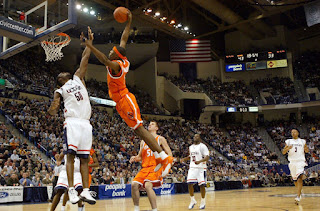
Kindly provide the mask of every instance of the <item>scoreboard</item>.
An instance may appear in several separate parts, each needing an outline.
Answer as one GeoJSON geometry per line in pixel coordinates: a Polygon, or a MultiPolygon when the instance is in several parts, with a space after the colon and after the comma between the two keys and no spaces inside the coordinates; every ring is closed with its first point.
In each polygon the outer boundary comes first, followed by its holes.
{"type": "Polygon", "coordinates": [[[257,107],[226,107],[226,112],[230,113],[239,112],[243,113],[250,112],[259,112],[259,108],[257,107]]]}
{"type": "Polygon", "coordinates": [[[287,59],[287,57],[286,50],[276,50],[278,51],[259,52],[251,52],[238,54],[234,54],[226,55],[225,58],[225,63],[229,64],[232,63],[252,62],[264,61],[269,60],[278,60],[287,59]]]}

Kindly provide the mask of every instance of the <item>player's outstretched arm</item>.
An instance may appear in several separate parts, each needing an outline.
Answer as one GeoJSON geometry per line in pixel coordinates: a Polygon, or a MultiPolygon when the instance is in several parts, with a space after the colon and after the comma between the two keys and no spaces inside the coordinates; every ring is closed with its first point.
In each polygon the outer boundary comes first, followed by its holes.
{"type": "Polygon", "coordinates": [[[56,92],[54,94],[54,98],[48,110],[48,113],[53,116],[53,115],[57,114],[58,111],[60,107],[61,101],[61,97],[60,93],[56,92]]]}
{"type": "Polygon", "coordinates": [[[180,162],[185,162],[191,159],[190,158],[188,155],[188,157],[182,158],[180,158],[180,162]]]}
{"type": "Polygon", "coordinates": [[[106,55],[93,46],[93,43],[89,41],[86,37],[83,37],[82,42],[81,44],[84,45],[89,48],[99,61],[106,66],[107,66],[116,71],[119,71],[120,69],[120,65],[116,62],[114,62],[110,61],[106,55]]]}
{"type": "Polygon", "coordinates": [[[294,146],[290,146],[286,145],[282,151],[282,154],[284,155],[294,146]]]}
{"type": "Polygon", "coordinates": [[[203,162],[207,162],[209,160],[209,156],[207,154],[204,158],[198,161],[195,161],[195,164],[199,164],[203,162]]]}
{"type": "MultiPolygon", "coordinates": [[[[91,49],[87,47],[86,47],[82,54],[82,58],[81,60],[79,69],[76,71],[75,75],[79,77],[82,81],[83,80],[87,71],[88,61],[89,63],[89,58],[91,53],[91,49]]],[[[89,41],[92,45],[93,39],[94,39],[93,34],[89,26],[88,29],[88,43],[89,41]]],[[[80,40],[86,39],[83,33],[83,31],[80,36],[80,40]]]]}
{"type": "Polygon", "coordinates": [[[130,29],[132,21],[132,14],[130,10],[128,10],[128,21],[126,26],[122,34],[121,40],[120,43],[120,47],[121,47],[125,48],[130,34],[130,29]]]}

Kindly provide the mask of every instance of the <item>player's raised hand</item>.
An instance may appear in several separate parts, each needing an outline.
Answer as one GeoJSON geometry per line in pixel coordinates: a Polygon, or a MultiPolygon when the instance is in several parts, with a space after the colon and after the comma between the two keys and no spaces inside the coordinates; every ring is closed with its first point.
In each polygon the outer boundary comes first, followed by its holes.
{"type": "Polygon", "coordinates": [[[89,42],[90,40],[92,45],[92,41],[94,40],[94,33],[92,33],[92,31],[90,27],[88,25],[88,34],[89,42]]]}
{"type": "Polygon", "coordinates": [[[289,150],[293,148],[293,145],[291,145],[289,146],[288,147],[289,150]]]}
{"type": "Polygon", "coordinates": [[[89,39],[86,37],[85,36],[83,32],[82,31],[80,37],[81,45],[89,45],[91,44],[92,46],[92,42],[94,38],[94,33],[92,33],[91,29],[88,25],[88,35],[89,39]]]}
{"type": "Polygon", "coordinates": [[[132,19],[132,14],[130,10],[128,10],[128,20],[131,21],[132,19]]]}

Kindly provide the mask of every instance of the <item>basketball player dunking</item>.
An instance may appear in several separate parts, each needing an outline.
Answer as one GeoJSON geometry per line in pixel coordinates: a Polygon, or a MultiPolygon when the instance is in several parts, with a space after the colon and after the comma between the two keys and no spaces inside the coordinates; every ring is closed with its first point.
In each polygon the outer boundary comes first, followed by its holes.
{"type": "Polygon", "coordinates": [[[180,162],[184,162],[185,161],[190,160],[190,166],[189,168],[187,180],[189,192],[191,199],[191,201],[189,205],[189,209],[193,209],[196,203],[197,203],[194,196],[194,190],[193,185],[197,182],[200,187],[201,197],[200,209],[205,209],[205,199],[206,191],[205,189],[207,180],[206,171],[207,166],[206,163],[209,159],[209,151],[206,145],[202,143],[201,142],[201,138],[199,134],[195,134],[194,139],[194,144],[192,144],[189,148],[189,157],[184,158],[180,160],[180,162]]]}
{"type": "Polygon", "coordinates": [[[135,96],[129,92],[126,86],[126,82],[125,77],[129,70],[130,63],[126,56],[126,49],[125,49],[128,39],[130,31],[130,27],[132,20],[132,14],[128,9],[128,22],[123,32],[120,43],[120,46],[114,46],[109,54],[109,58],[103,53],[101,52],[92,45],[92,42],[86,39],[83,40],[85,45],[90,48],[99,61],[107,67],[107,81],[109,92],[110,98],[117,103],[116,108],[121,117],[126,123],[130,128],[132,128],[139,137],[146,142],[146,143],[154,153],[157,163],[155,170],[156,173],[160,169],[162,169],[162,176],[165,177],[169,172],[171,168],[173,161],[172,156],[168,156],[157,143],[154,136],[144,128],[142,124],[143,122],[140,114],[140,110],[137,104],[135,96]]]}
{"type": "MultiPolygon", "coordinates": [[[[152,211],[157,211],[156,199],[156,195],[153,188],[157,188],[161,187],[162,183],[162,178],[160,172],[154,172],[156,165],[156,161],[155,157],[149,147],[145,143],[144,141],[141,141],[139,154],[130,158],[130,163],[142,161],[142,169],[138,173],[134,179],[132,183],[132,197],[134,205],[134,211],[140,211],[139,204],[139,200],[140,196],[139,189],[143,189],[146,190],[152,209],[152,211]]],[[[148,127],[148,131],[154,136],[158,143],[164,150],[168,155],[172,156],[172,153],[169,147],[165,138],[157,134],[158,126],[157,122],[151,121],[148,127]]]]}
{"type": "Polygon", "coordinates": [[[295,198],[295,202],[297,205],[300,203],[301,197],[301,192],[303,185],[303,181],[306,177],[304,174],[304,167],[307,165],[305,157],[305,153],[309,152],[308,146],[306,144],[306,140],[302,139],[299,138],[299,132],[296,128],[291,130],[292,139],[289,139],[285,141],[285,146],[281,153],[285,154],[288,153],[289,167],[290,172],[295,185],[297,188],[297,197],[295,198]]]}
{"type": "MultiPolygon", "coordinates": [[[[92,146],[92,127],[89,120],[91,116],[91,107],[89,98],[84,79],[87,69],[88,62],[91,51],[90,48],[85,48],[79,68],[72,77],[71,73],[65,72],[60,73],[57,78],[57,85],[60,87],[54,93],[54,98],[48,111],[49,115],[55,115],[59,110],[62,98],[64,105],[64,115],[65,119],[64,126],[64,142],[63,146],[65,155],[67,154],[65,162],[66,162],[66,167],[69,189],[68,193],[71,203],[76,204],[80,199],[89,203],[90,204],[94,204],[96,203],[95,199],[91,196],[88,183],[89,181],[89,169],[88,165],[89,159],[88,157],[92,146]],[[75,155],[80,158],[80,170],[82,178],[83,190],[79,197],[74,187],[74,163],[75,155]]],[[[88,31],[89,37],[88,42],[92,43],[93,37],[89,27],[88,31]]],[[[81,39],[84,37],[82,32],[81,39]]]]}

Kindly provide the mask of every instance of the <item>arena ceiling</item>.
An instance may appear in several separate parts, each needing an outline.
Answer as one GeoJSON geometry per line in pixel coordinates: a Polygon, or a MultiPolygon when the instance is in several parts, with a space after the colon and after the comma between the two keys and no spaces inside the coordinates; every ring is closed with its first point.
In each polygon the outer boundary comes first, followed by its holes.
{"type": "MultiPolygon", "coordinates": [[[[107,0],[79,0],[77,3],[86,5],[95,9],[99,15],[99,21],[95,18],[89,18],[85,15],[79,15],[79,23],[75,30],[84,30],[89,25],[94,25],[96,32],[103,33],[107,29],[113,27],[119,31],[123,30],[123,25],[116,23],[113,17],[113,12],[116,7],[123,6],[128,8],[133,12],[134,21],[133,26],[147,31],[156,29],[164,36],[180,39],[200,38],[211,39],[216,39],[218,36],[223,37],[223,33],[238,30],[255,40],[261,39],[275,35],[274,25],[285,25],[291,30],[300,30],[307,28],[303,5],[313,1],[314,0],[107,0]],[[155,17],[155,12],[160,12],[160,16],[155,17]],[[166,20],[161,22],[160,17],[166,17],[166,20]],[[153,11],[149,13],[146,11],[149,7],[153,11]],[[171,20],[175,20],[175,24],[170,24],[171,20]],[[183,27],[176,27],[180,22],[183,27]],[[182,29],[187,26],[188,32],[182,29]]],[[[17,5],[30,5],[34,5],[42,2],[44,0],[11,0],[17,5]]],[[[62,5],[67,0],[49,0],[49,4],[54,4],[60,1],[62,5]]],[[[217,52],[212,53],[217,56],[217,52]]]]}

